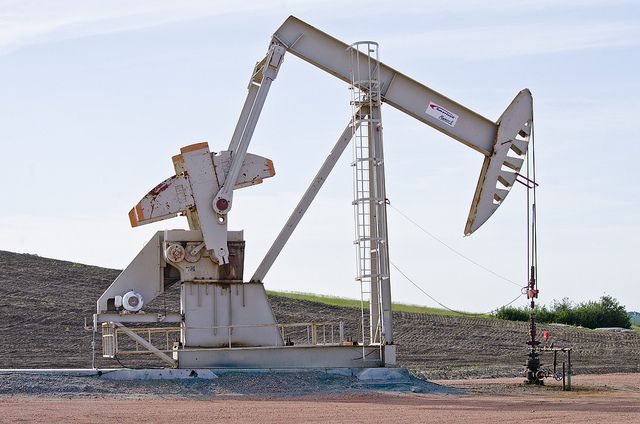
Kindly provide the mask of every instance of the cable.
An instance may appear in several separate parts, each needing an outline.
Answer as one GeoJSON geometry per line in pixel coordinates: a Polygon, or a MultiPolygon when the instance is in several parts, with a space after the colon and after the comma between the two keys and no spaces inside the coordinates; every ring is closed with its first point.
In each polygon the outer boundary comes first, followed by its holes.
{"type": "Polygon", "coordinates": [[[517,283],[510,279],[501,275],[486,267],[471,259],[447,244],[424,228],[404,213],[390,203],[387,203],[390,207],[430,237],[447,248],[448,249],[464,259],[491,274],[507,282],[520,288],[523,286],[517,283]]]}
{"type": "Polygon", "coordinates": [[[428,293],[421,287],[410,278],[394,263],[390,260],[390,264],[408,281],[415,287],[429,298],[448,311],[467,316],[472,316],[489,315],[498,310],[512,304],[522,296],[525,294],[522,292],[515,298],[509,302],[488,312],[482,313],[470,313],[459,311],[453,309],[448,307],[436,299],[428,293]]]}
{"type": "MultiPolygon", "coordinates": [[[[538,201],[536,198],[536,183],[533,186],[533,206],[532,210],[533,218],[533,261],[536,267],[535,273],[536,279],[536,288],[538,288],[538,216],[537,209],[538,201]]],[[[531,160],[533,167],[533,181],[536,181],[536,148],[535,127],[533,124],[533,110],[531,113],[531,160]]]]}

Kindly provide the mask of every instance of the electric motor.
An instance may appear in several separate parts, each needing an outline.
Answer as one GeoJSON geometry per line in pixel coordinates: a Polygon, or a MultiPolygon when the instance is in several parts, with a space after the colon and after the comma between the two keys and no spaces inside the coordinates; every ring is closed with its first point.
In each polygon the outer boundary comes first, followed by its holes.
{"type": "Polygon", "coordinates": [[[137,312],[141,310],[144,304],[142,295],[134,291],[128,291],[122,298],[122,305],[124,309],[130,312],[137,312]]]}

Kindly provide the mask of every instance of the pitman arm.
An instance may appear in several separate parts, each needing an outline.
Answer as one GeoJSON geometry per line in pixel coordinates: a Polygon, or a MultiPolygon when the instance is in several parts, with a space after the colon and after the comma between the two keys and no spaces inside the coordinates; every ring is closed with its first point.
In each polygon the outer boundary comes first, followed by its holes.
{"type": "Polygon", "coordinates": [[[232,206],[233,190],[239,175],[246,153],[271,84],[276,77],[284,56],[285,50],[279,43],[273,41],[265,58],[257,64],[251,78],[249,86],[249,92],[229,148],[232,156],[232,162],[224,183],[212,201],[213,210],[221,217],[218,222],[224,221],[224,216],[230,211],[232,206]]]}

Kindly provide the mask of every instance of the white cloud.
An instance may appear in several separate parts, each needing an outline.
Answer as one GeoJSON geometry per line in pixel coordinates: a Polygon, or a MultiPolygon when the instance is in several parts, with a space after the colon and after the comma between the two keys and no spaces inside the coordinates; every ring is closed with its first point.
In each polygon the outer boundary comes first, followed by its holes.
{"type": "Polygon", "coordinates": [[[67,0],[49,1],[27,0],[0,0],[0,53],[5,53],[30,44],[76,38],[91,35],[122,31],[233,13],[244,12],[254,12],[278,8],[285,9],[294,6],[317,5],[325,2],[315,0],[285,0],[274,2],[255,0],[188,0],[184,1],[166,0],[113,0],[107,1],[85,0],[67,0]]]}
{"type": "MultiPolygon", "coordinates": [[[[285,14],[311,11],[315,14],[331,16],[338,9],[347,16],[352,12],[354,21],[359,19],[357,12],[366,6],[372,15],[388,16],[394,26],[400,28],[390,15],[423,16],[428,20],[443,16],[475,16],[479,13],[489,14],[513,15],[520,19],[530,13],[548,10],[556,14],[565,13],[576,8],[596,10],[616,5],[635,4],[629,0],[566,0],[560,4],[555,0],[491,1],[461,0],[443,5],[440,0],[419,1],[405,0],[394,2],[370,0],[366,2],[358,0],[111,0],[59,0],[53,1],[31,0],[0,0],[0,54],[31,44],[78,38],[91,35],[130,30],[232,13],[283,10],[285,14]]],[[[434,40],[448,48],[435,53],[439,55],[468,53],[473,57],[516,55],[528,50],[533,53],[552,52],[616,45],[634,42],[638,39],[638,25],[624,22],[601,25],[582,24],[573,25],[560,22],[556,25],[532,24],[468,28],[456,30],[432,31],[394,36],[398,44],[417,46],[434,46],[434,40]]]]}

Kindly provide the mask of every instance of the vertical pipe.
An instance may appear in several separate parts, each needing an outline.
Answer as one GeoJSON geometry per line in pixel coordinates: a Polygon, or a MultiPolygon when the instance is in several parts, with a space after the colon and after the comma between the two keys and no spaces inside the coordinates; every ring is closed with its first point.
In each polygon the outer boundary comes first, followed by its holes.
{"type": "Polygon", "coordinates": [[[113,323],[110,323],[111,327],[111,331],[113,332],[112,343],[113,343],[112,350],[114,356],[118,353],[118,338],[117,333],[118,335],[117,329],[113,323]]]}
{"type": "Polygon", "coordinates": [[[229,293],[228,300],[228,323],[230,330],[230,334],[234,333],[233,332],[232,325],[232,293],[231,286],[228,286],[229,293]]]}
{"type": "Polygon", "coordinates": [[[91,361],[92,365],[92,369],[95,369],[96,367],[95,357],[96,357],[95,349],[96,345],[96,330],[97,332],[95,325],[94,326],[92,334],[92,340],[91,344],[92,350],[92,359],[91,361]]]}
{"type": "Polygon", "coordinates": [[[566,390],[565,379],[565,361],[563,361],[562,366],[562,390],[564,391],[566,390]]]}
{"type": "Polygon", "coordinates": [[[569,349],[567,353],[568,353],[568,390],[571,391],[571,380],[572,374],[571,355],[571,349],[569,349]]]}
{"type": "Polygon", "coordinates": [[[213,335],[216,336],[217,334],[217,303],[216,305],[217,296],[216,294],[218,286],[214,284],[212,288],[212,298],[213,308],[212,312],[213,328],[213,335]]]}

